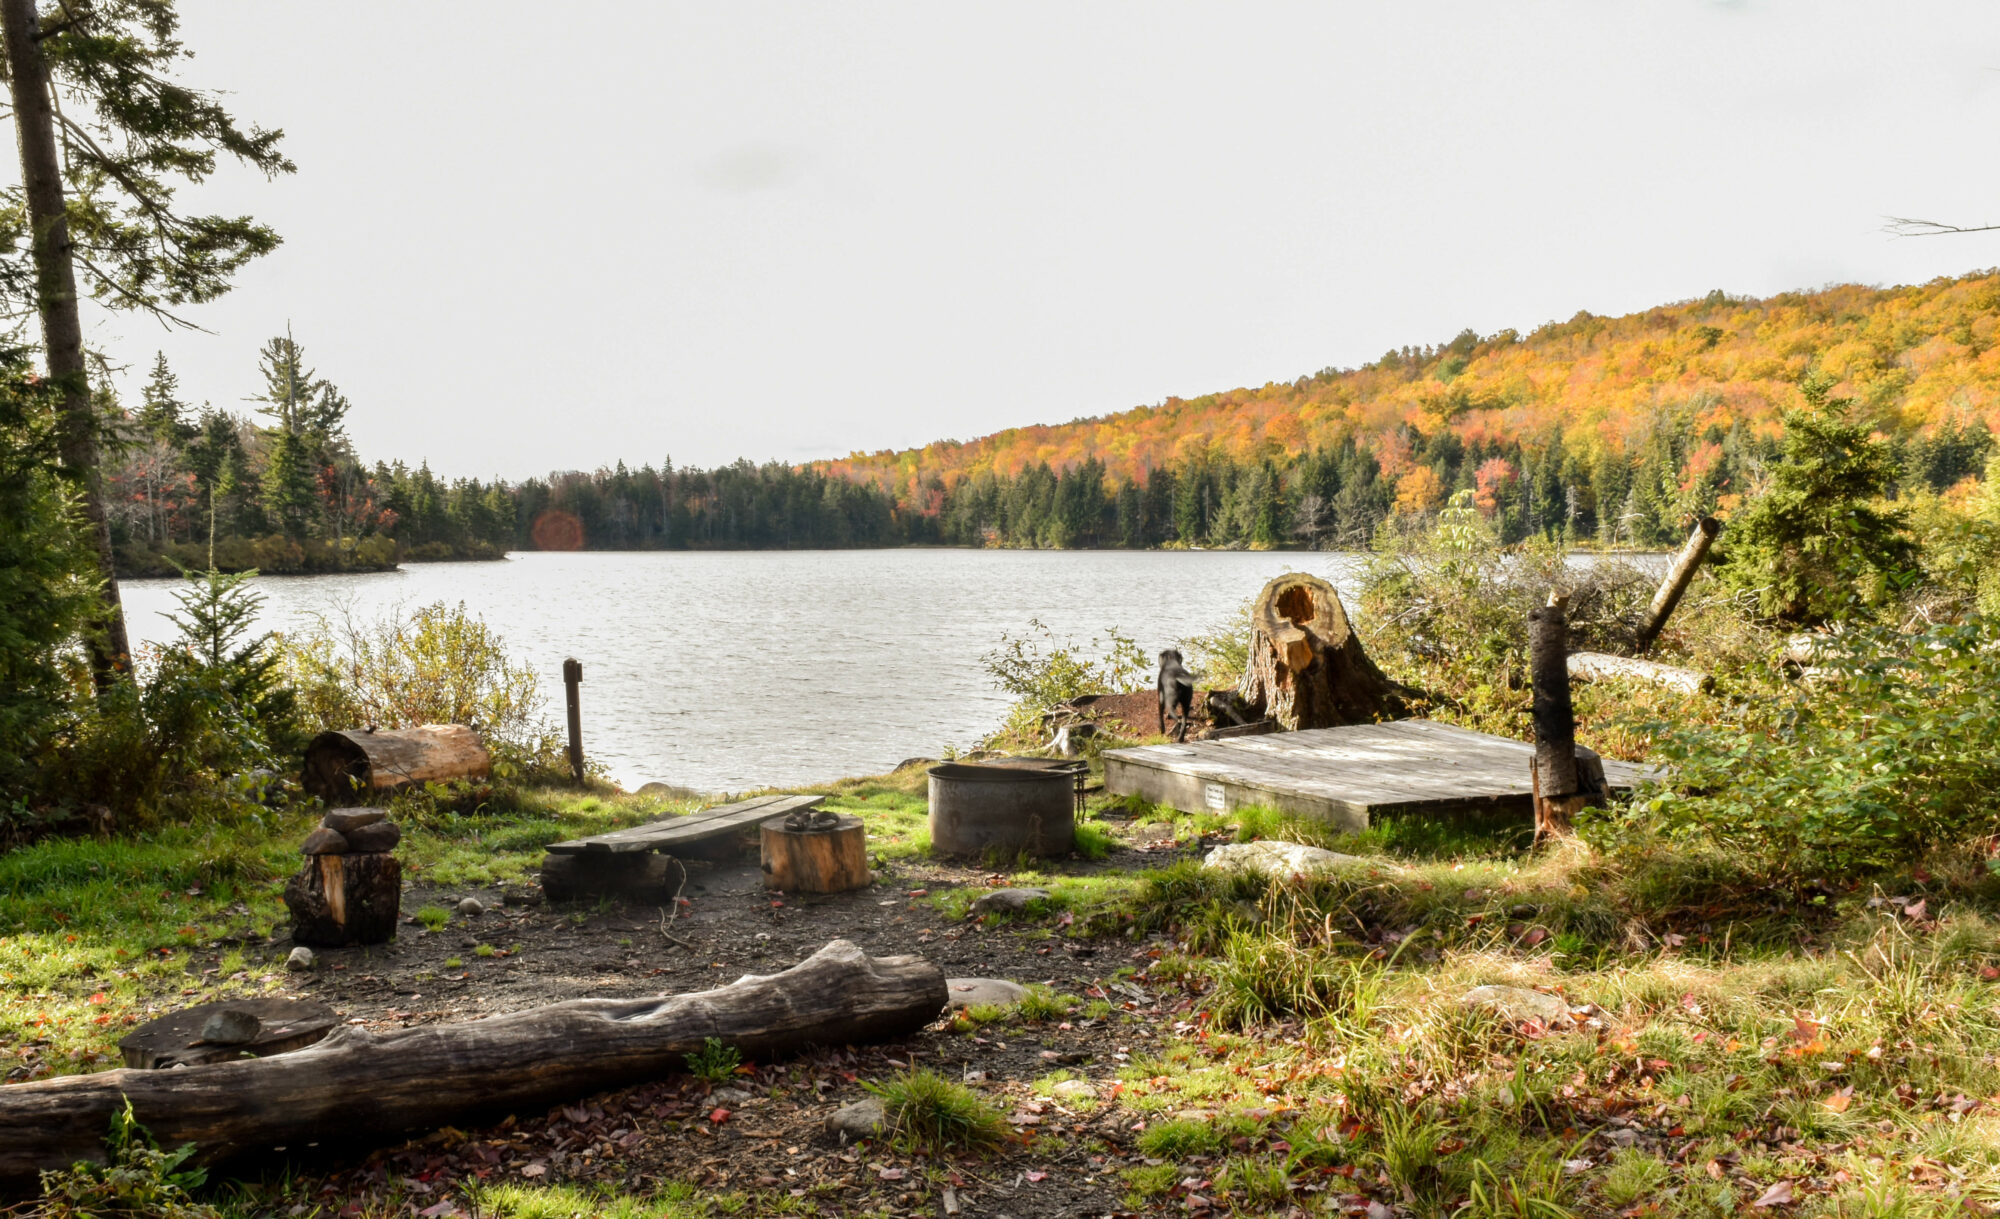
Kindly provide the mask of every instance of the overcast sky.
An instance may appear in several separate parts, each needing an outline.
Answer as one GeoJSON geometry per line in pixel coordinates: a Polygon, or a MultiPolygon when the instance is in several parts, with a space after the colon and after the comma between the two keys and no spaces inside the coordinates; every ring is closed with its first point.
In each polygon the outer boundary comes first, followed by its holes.
{"type": "Polygon", "coordinates": [[[364,457],[428,461],[442,473],[516,478],[600,464],[808,459],[1067,419],[1372,360],[1387,348],[1692,297],[1716,288],[1757,295],[1837,281],[1898,284],[2000,263],[2000,234],[1897,240],[1881,231],[1886,215],[2000,222],[2000,14],[1991,3],[1696,2],[1179,4],[582,3],[182,0],[191,82],[226,90],[238,116],[282,128],[300,173],[277,183],[225,174],[185,199],[268,219],[286,243],[195,316],[212,334],[163,334],[152,322],[99,315],[92,339],[139,374],[164,347],[191,397],[236,409],[256,390],[255,350],[289,321],[313,363],[354,401],[349,428],[364,457]]]}

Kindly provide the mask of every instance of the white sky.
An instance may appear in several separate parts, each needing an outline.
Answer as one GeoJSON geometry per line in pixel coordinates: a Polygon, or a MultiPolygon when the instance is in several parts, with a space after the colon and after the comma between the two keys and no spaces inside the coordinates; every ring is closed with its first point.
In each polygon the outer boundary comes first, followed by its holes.
{"type": "Polygon", "coordinates": [[[584,3],[183,0],[190,82],[226,90],[237,115],[283,129],[299,174],[274,184],[232,173],[184,196],[213,210],[249,210],[277,226],[287,243],[194,317],[214,333],[167,335],[138,318],[99,320],[92,339],[131,366],[130,390],[164,347],[191,397],[235,408],[256,389],[255,349],[289,320],[315,366],[354,400],[349,428],[365,458],[428,459],[441,473],[520,477],[613,463],[802,460],[1071,418],[1368,361],[1390,347],[1684,299],[1717,288],[1759,295],[1834,281],[1905,283],[2000,263],[2000,234],[1896,240],[1881,231],[1885,215],[2000,222],[2000,12],[1989,3],[1213,3],[584,3]]]}

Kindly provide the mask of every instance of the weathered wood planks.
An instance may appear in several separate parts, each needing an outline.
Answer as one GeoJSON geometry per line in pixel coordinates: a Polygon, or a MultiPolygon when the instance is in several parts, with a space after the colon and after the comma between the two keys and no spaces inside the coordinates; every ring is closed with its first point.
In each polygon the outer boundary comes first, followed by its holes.
{"type": "MultiPolygon", "coordinates": [[[[1422,720],[1405,720],[1235,739],[1115,750],[1104,753],[1107,792],[1133,795],[1187,811],[1225,811],[1249,805],[1268,805],[1352,829],[1366,828],[1372,817],[1388,814],[1485,812],[1531,814],[1531,744],[1422,720]]],[[[1654,775],[1652,768],[1605,760],[1606,779],[1613,790],[1630,790],[1654,775]]]]}
{"type": "Polygon", "coordinates": [[[728,804],[682,816],[594,836],[552,844],[545,849],[551,854],[585,854],[666,851],[737,831],[752,829],[769,818],[816,806],[824,799],[820,796],[767,796],[728,804]]]}

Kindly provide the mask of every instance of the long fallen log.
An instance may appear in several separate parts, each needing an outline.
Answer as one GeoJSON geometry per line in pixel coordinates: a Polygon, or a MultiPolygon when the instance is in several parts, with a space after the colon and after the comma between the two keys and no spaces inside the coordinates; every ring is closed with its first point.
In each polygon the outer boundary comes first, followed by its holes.
{"type": "Polygon", "coordinates": [[[1701,672],[1642,659],[1590,652],[1578,652],[1568,655],[1567,666],[1570,677],[1580,680],[1628,679],[1647,682],[1687,693],[1700,693],[1712,684],[1711,676],[1701,672]]]}
{"type": "Polygon", "coordinates": [[[773,976],[748,976],[715,990],[661,997],[574,1000],[469,1022],[423,1026],[379,1034],[348,1025],[309,1048],[274,1057],[168,1070],[124,1069],[0,1087],[0,1185],[15,1190],[33,1185],[39,1171],[105,1159],[102,1142],[114,1113],[129,1099],[136,1117],[166,1147],[194,1142],[204,1163],[321,1140],[377,1139],[472,1116],[522,1111],[684,1070],[684,1056],[712,1037],[752,1055],[890,1039],[914,1032],[941,1014],[949,996],[941,970],[917,956],[871,958],[850,941],[834,940],[799,964],[773,976]]]}

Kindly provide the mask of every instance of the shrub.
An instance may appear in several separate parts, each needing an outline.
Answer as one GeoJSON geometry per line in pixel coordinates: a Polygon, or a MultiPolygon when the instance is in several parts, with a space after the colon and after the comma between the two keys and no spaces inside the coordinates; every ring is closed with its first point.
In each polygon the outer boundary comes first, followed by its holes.
{"type": "Polygon", "coordinates": [[[1672,769],[1672,788],[1657,791],[1621,812],[1599,814],[1590,833],[1609,847],[1659,835],[1715,849],[1760,867],[1767,876],[1797,879],[1885,868],[1910,861],[1929,847],[1990,835],[2000,828],[2000,630],[1982,619],[1904,636],[1882,628],[1855,629],[1831,638],[1818,674],[1781,704],[1747,703],[1716,725],[1651,723],[1643,728],[1657,739],[1657,756],[1672,769]]]}
{"type": "Polygon", "coordinates": [[[196,1149],[191,1143],[171,1152],[161,1151],[146,1130],[136,1120],[129,1102],[114,1116],[106,1143],[110,1162],[101,1166],[80,1162],[69,1169],[42,1174],[42,1196],[34,1214],[53,1219],[219,1219],[220,1210],[194,1200],[190,1192],[205,1183],[206,1171],[185,1165],[196,1149]]]}
{"type": "Polygon", "coordinates": [[[478,726],[504,767],[534,775],[568,773],[559,735],[543,717],[544,707],[534,670],[510,661],[501,636],[463,606],[440,602],[371,622],[320,617],[309,628],[282,638],[278,651],[285,676],[296,690],[303,717],[315,732],[371,724],[389,728],[435,723],[463,723],[478,726]]]}
{"type": "Polygon", "coordinates": [[[711,1084],[723,1084],[733,1078],[742,1062],[740,1051],[716,1038],[708,1037],[701,1048],[684,1056],[690,1073],[695,1077],[711,1084]]]}
{"type": "Polygon", "coordinates": [[[1084,646],[1071,639],[1058,639],[1053,630],[1037,619],[1030,619],[1030,633],[1023,636],[1002,635],[1000,646],[981,658],[995,685],[1016,699],[998,736],[1033,742],[1041,738],[1041,715],[1062,702],[1085,695],[1114,693],[1143,686],[1152,666],[1134,640],[1111,627],[1103,640],[1093,638],[1084,646]]]}

